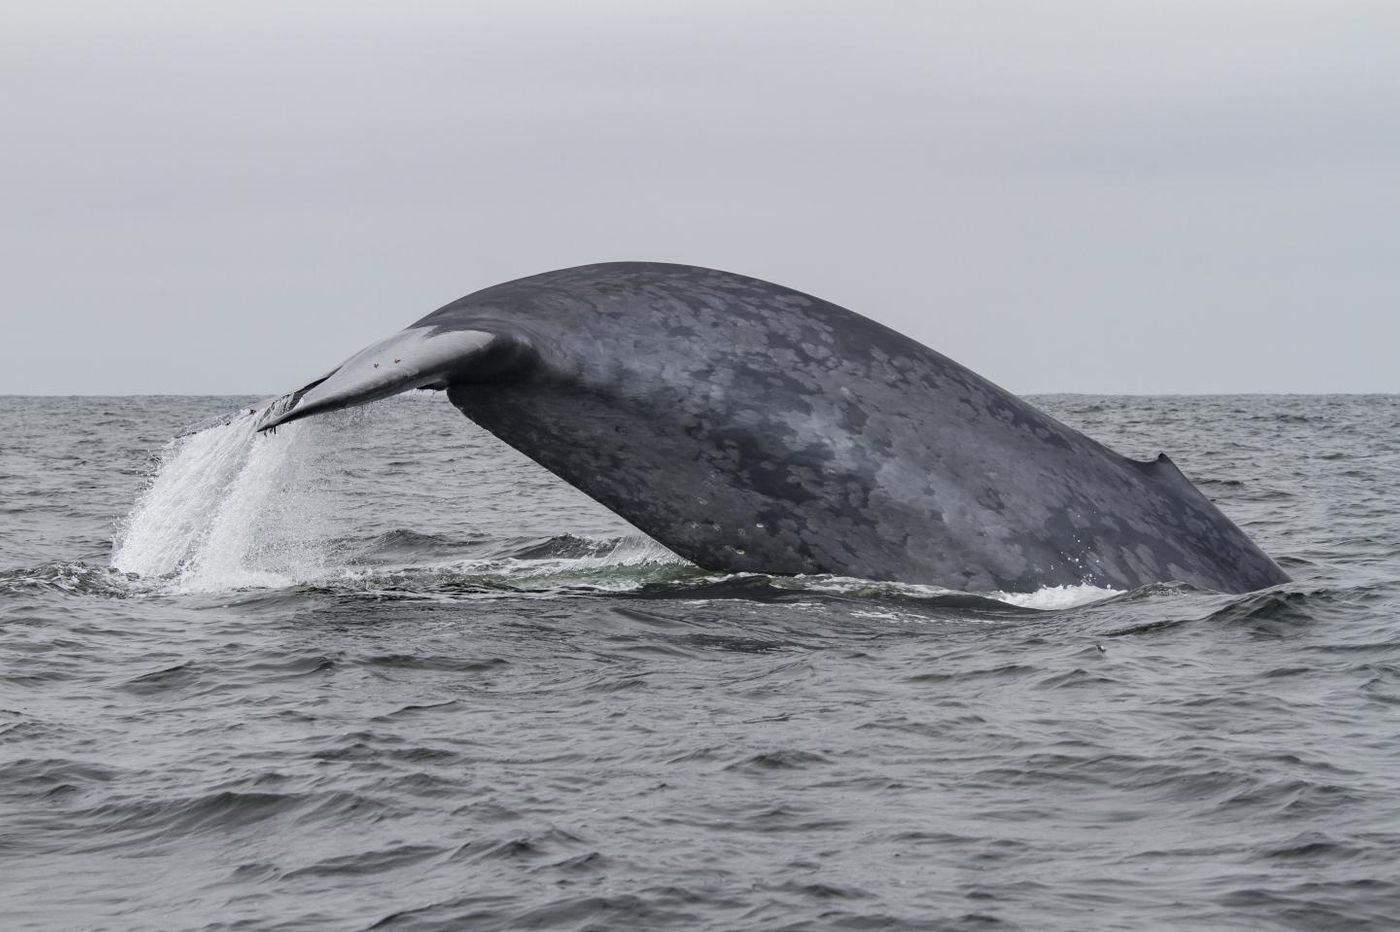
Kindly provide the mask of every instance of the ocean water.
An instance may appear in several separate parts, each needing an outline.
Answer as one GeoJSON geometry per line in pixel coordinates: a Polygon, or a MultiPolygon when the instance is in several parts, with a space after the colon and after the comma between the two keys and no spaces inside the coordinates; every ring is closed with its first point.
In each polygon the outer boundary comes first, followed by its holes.
{"type": "Polygon", "coordinates": [[[471,425],[439,397],[410,396],[253,436],[246,419],[172,439],[184,429],[256,398],[0,398],[0,923],[7,929],[1334,929],[1395,928],[1400,915],[1400,397],[1042,397],[1036,403],[1121,452],[1143,458],[1163,450],[1295,577],[1291,585],[1238,597],[1167,585],[1120,593],[1089,589],[974,595],[845,579],[714,575],[688,565],[471,425]]]}

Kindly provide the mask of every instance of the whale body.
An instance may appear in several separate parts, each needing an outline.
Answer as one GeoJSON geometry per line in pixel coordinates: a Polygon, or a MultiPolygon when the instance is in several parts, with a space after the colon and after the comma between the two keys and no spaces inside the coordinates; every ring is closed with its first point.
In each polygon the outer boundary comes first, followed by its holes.
{"type": "Polygon", "coordinates": [[[857,313],[789,288],[727,272],[673,264],[626,262],[558,270],[489,287],[446,305],[265,408],[258,429],[420,388],[440,389],[469,418],[673,551],[707,570],[790,575],[826,573],[974,591],[1028,592],[1044,587],[1083,584],[1123,590],[1170,580],[1225,592],[1245,592],[1285,582],[1288,576],[1163,456],[1141,463],[1119,455],[930,348],[857,313]]]}

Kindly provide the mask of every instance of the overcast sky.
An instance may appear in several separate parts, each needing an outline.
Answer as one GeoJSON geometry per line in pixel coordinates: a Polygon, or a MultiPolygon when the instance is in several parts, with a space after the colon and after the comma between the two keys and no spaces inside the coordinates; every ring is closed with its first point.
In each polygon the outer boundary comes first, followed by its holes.
{"type": "Polygon", "coordinates": [[[0,15],[0,289],[0,393],[282,393],[458,295],[510,278],[600,260],[649,259],[728,268],[812,293],[888,323],[1017,392],[1400,392],[1400,2],[1332,0],[1245,2],[634,2],[69,2],[7,0],[0,15]]]}

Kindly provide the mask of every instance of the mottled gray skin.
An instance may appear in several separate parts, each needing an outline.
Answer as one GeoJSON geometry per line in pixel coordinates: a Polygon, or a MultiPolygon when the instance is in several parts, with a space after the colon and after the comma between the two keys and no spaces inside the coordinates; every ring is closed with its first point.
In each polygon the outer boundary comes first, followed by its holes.
{"type": "Polygon", "coordinates": [[[449,304],[408,329],[481,331],[496,337],[439,384],[465,415],[688,560],[708,569],[786,574],[830,573],[978,591],[1032,591],[1045,586],[1085,583],[1120,589],[1173,580],[1221,591],[1248,591],[1284,582],[1288,577],[1165,459],[1135,463],[1105,448],[931,349],[849,310],[774,284],[720,271],[655,263],[611,263],[555,271],[491,287],[449,304]]]}

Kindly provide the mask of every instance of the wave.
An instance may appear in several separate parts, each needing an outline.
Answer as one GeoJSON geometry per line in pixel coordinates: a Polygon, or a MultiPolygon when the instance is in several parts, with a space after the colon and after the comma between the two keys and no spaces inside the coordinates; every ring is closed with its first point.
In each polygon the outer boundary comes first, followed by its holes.
{"type": "Polygon", "coordinates": [[[828,575],[780,576],[752,573],[715,573],[696,567],[645,536],[593,537],[567,534],[550,537],[452,538],[397,529],[363,540],[340,538],[329,541],[326,550],[340,555],[339,561],[317,560],[319,572],[281,573],[245,568],[217,575],[204,566],[195,574],[183,563],[164,573],[148,575],[80,563],[54,563],[0,573],[0,593],[49,592],[81,597],[138,598],[241,594],[256,602],[312,593],[385,600],[449,601],[522,597],[545,598],[612,598],[692,602],[734,600],[768,603],[849,603],[858,617],[897,619],[904,610],[918,611],[932,607],[1003,615],[1065,610],[1120,596],[1121,592],[1089,586],[1051,587],[1028,593],[954,591],[934,586],[875,581],[828,575]]]}
{"type": "Polygon", "coordinates": [[[0,594],[18,594],[52,592],[69,595],[108,598],[124,598],[141,588],[134,585],[136,578],[109,567],[95,566],[79,562],[51,562],[32,567],[0,571],[0,594]]]}

